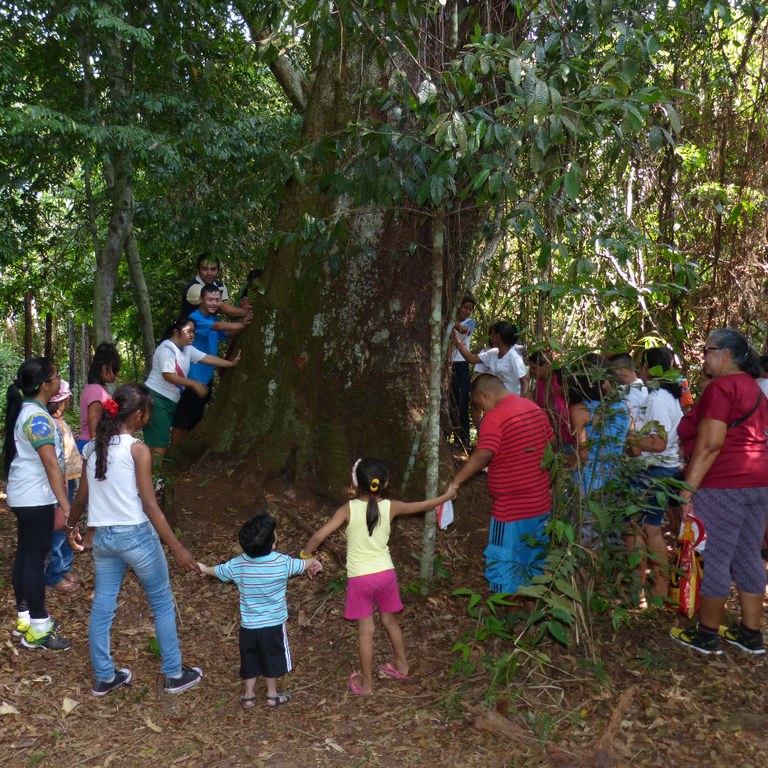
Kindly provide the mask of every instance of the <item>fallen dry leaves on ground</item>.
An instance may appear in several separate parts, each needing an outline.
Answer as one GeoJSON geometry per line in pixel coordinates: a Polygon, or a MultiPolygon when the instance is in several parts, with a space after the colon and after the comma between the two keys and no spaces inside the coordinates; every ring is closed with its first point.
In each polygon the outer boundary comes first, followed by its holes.
{"type": "MultiPolygon", "coordinates": [[[[399,768],[403,766],[482,766],[486,768],[615,768],[622,766],[683,767],[704,761],[743,768],[763,768],[768,762],[768,670],[765,659],[728,650],[720,659],[701,658],[678,646],[667,636],[677,617],[651,611],[635,614],[633,625],[614,634],[602,624],[595,627],[598,660],[585,660],[576,650],[547,645],[553,664],[543,670],[528,665],[517,672],[511,691],[488,704],[485,700],[490,678],[483,661],[510,651],[509,644],[497,639],[473,646],[469,657],[476,667],[455,672],[454,643],[473,634],[477,622],[466,615],[466,600],[451,597],[452,590],[469,587],[485,595],[481,555],[487,533],[489,502],[482,477],[467,486],[457,504],[457,524],[438,535],[438,550],[451,577],[437,580],[430,596],[415,592],[422,527],[418,518],[398,522],[391,544],[405,604],[403,624],[412,670],[409,682],[379,679],[373,697],[352,696],[345,683],[356,668],[356,627],[343,620],[343,569],[334,554],[323,553],[325,571],[314,581],[298,576],[289,583],[289,634],[295,669],[280,686],[294,695],[289,704],[270,711],[260,699],[250,711],[239,706],[237,593],[233,586],[171,568],[185,662],[204,667],[204,680],[198,687],[172,698],[162,692],[158,661],[151,647],[152,618],[139,583],[128,575],[121,593],[112,639],[115,662],[134,671],[134,684],[102,699],[92,697],[86,632],[93,578],[90,554],[79,555],[75,567],[86,579],[85,589],[73,596],[50,595],[49,608],[75,646],[61,655],[24,649],[11,633],[16,612],[9,578],[15,543],[15,522],[5,506],[0,507],[0,585],[2,626],[0,658],[0,766],[123,767],[142,765],[275,768],[330,766],[399,768]]],[[[236,479],[244,475],[209,465],[206,482],[186,475],[175,480],[169,517],[184,543],[200,560],[214,565],[236,553],[237,529],[256,507],[251,486],[236,479]]],[[[299,520],[312,528],[324,521],[333,509],[312,498],[275,486],[261,495],[278,517],[279,550],[296,551],[307,537],[299,520]]],[[[377,630],[376,663],[388,661],[386,635],[377,630]]],[[[331,542],[343,552],[343,540],[331,542]]]]}

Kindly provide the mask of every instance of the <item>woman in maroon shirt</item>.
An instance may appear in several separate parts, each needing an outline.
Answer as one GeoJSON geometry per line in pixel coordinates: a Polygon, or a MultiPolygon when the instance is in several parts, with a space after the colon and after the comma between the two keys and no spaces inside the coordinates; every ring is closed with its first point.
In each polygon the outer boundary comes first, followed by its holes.
{"type": "Polygon", "coordinates": [[[742,334],[732,329],[719,329],[711,332],[704,347],[704,371],[713,379],[694,407],[679,423],[678,436],[688,461],[685,480],[694,489],[681,491],[683,517],[693,512],[704,522],[707,534],[698,624],[688,629],[673,628],[670,635],[678,642],[706,654],[721,654],[720,638],[750,654],[765,654],[760,628],[766,580],[760,549],[768,507],[768,448],[765,441],[768,424],[768,403],[755,380],[759,373],[757,353],[742,334]],[[741,624],[729,627],[720,625],[732,582],[736,582],[741,610],[741,624]]]}

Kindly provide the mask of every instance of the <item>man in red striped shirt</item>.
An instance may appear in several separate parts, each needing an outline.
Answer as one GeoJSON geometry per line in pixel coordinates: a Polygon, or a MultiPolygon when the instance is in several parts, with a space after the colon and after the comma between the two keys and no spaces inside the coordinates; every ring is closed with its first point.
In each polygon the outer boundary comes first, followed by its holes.
{"type": "Polygon", "coordinates": [[[485,574],[492,592],[515,593],[519,587],[528,584],[533,575],[541,571],[539,561],[543,558],[546,539],[544,532],[552,507],[549,472],[542,465],[547,447],[555,438],[545,412],[531,401],[511,394],[496,376],[481,373],[472,383],[470,399],[486,412],[479,429],[479,441],[470,458],[454,477],[451,484],[457,487],[485,467],[488,467],[488,488],[493,500],[492,515],[488,546],[485,551],[486,563],[485,574]]]}

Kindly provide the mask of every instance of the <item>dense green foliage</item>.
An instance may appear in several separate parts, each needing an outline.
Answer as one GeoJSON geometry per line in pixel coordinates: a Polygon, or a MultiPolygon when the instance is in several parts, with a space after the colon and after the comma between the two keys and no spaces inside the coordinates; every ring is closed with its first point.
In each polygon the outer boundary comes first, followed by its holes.
{"type": "MultiPolygon", "coordinates": [[[[60,331],[68,316],[90,324],[95,257],[104,241],[110,214],[110,192],[121,157],[129,164],[132,189],[133,225],[150,293],[157,331],[177,311],[179,288],[194,272],[194,254],[209,249],[223,259],[235,284],[260,257],[266,226],[274,206],[275,175],[269,170],[271,147],[296,133],[296,122],[287,111],[280,92],[256,60],[246,33],[215,4],[169,5],[94,1],[76,4],[41,2],[2,5],[0,31],[0,126],[4,147],[0,170],[2,296],[8,321],[18,320],[25,290],[33,290],[38,312],[55,311],[60,331]]],[[[118,339],[138,340],[134,301],[125,263],[121,265],[112,320],[118,339]]]]}
{"type": "MultiPolygon", "coordinates": [[[[557,349],[635,347],[651,337],[671,344],[691,363],[694,345],[715,325],[739,324],[762,346],[768,344],[766,232],[768,228],[768,12],[763,2],[572,0],[468,3],[464,0],[356,0],[217,4],[91,0],[81,3],[0,3],[0,294],[6,311],[3,341],[18,347],[24,293],[33,290],[38,316],[55,311],[60,338],[68,318],[91,323],[93,276],[119,202],[115,193],[120,178],[149,291],[156,332],[177,310],[179,289],[193,272],[193,255],[207,249],[224,259],[232,285],[255,264],[278,272],[287,249],[300,256],[295,275],[309,296],[316,284],[342,276],[345,265],[424,257],[444,221],[445,319],[468,287],[477,291],[483,323],[504,315],[519,321],[529,342],[557,349]],[[312,95],[338,86],[354,66],[368,86],[324,115],[313,113],[312,95]],[[385,221],[392,241],[385,248],[372,221],[385,221]],[[298,212],[279,208],[285,198],[306,203],[298,212]]],[[[581,546],[570,522],[589,500],[567,498],[552,529],[551,569],[530,591],[543,608],[528,623],[564,643],[568,627],[586,630],[591,609],[622,620],[610,600],[621,597],[623,583],[596,596],[594,578],[609,580],[615,552],[591,572],[592,553],[581,546]]],[[[112,313],[112,329],[124,341],[139,341],[136,305],[122,261],[112,313]]],[[[492,599],[482,633],[511,636],[492,599]]],[[[286,380],[298,382],[307,359],[303,347],[292,351],[286,380]]],[[[606,526],[621,523],[619,505],[606,526]]],[[[285,410],[302,398],[289,393],[285,410]]],[[[290,454],[288,430],[278,430],[290,454]]],[[[296,433],[312,419],[296,419],[296,433]]]]}

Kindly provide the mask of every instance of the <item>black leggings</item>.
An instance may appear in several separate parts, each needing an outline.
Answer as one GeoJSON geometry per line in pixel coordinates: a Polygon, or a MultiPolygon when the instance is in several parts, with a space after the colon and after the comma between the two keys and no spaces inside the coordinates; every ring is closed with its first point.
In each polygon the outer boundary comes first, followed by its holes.
{"type": "Polygon", "coordinates": [[[55,504],[33,507],[16,507],[12,509],[17,519],[18,527],[18,544],[12,571],[12,582],[18,611],[29,610],[31,619],[45,619],[48,615],[45,603],[45,581],[44,576],[45,560],[50,550],[53,529],[55,504]]]}

